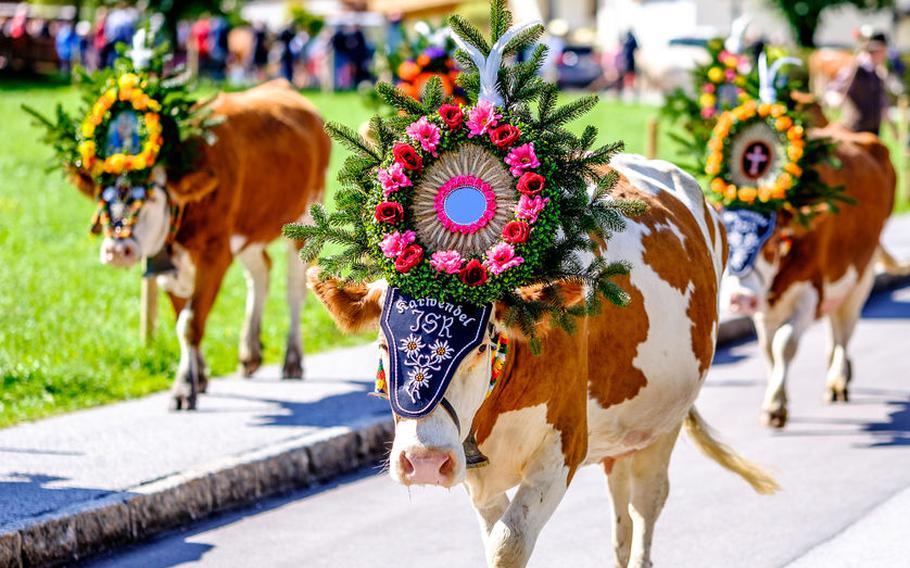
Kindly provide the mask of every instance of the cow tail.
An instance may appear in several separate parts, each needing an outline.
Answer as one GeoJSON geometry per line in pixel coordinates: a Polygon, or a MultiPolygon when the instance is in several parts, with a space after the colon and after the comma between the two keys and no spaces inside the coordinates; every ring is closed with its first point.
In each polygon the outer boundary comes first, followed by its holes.
{"type": "Polygon", "coordinates": [[[700,451],[726,469],[742,477],[757,493],[765,495],[774,493],[781,488],[773,477],[759,466],[747,460],[738,454],[731,448],[715,438],[711,428],[702,418],[693,405],[689,411],[684,422],[687,434],[700,451]]]}
{"type": "Polygon", "coordinates": [[[889,274],[899,276],[905,276],[910,275],[910,262],[906,261],[904,262],[898,261],[881,243],[878,248],[878,261],[882,268],[889,274]]]}

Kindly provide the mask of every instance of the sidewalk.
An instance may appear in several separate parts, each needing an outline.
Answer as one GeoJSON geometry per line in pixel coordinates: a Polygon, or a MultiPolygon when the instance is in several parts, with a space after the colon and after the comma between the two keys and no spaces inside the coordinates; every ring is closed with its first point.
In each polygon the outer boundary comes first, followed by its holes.
{"type": "MultiPolygon", "coordinates": [[[[268,367],[251,381],[233,377],[212,382],[196,413],[169,413],[167,393],[70,414],[0,430],[0,566],[41,565],[70,562],[177,527],[224,510],[253,503],[267,496],[317,484],[347,471],[375,463],[383,457],[392,434],[391,416],[386,401],[368,397],[376,367],[376,353],[370,344],[308,357],[305,382],[278,381],[278,368],[268,367]]],[[[884,239],[890,251],[900,258],[910,258],[910,215],[892,221],[884,239]]],[[[722,325],[721,341],[730,341],[752,332],[748,322],[727,319],[722,325]]]]}

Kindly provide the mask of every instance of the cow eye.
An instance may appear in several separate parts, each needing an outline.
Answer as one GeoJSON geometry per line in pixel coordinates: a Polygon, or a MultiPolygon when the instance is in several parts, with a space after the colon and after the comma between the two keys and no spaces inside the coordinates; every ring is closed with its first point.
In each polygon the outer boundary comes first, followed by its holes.
{"type": "Polygon", "coordinates": [[[479,348],[479,352],[483,354],[486,350],[487,349],[487,345],[485,344],[481,344],[479,348]]]}

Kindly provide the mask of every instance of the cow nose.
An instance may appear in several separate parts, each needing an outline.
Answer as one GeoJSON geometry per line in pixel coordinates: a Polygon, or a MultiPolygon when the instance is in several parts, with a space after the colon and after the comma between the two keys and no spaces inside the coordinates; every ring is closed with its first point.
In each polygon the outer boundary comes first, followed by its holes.
{"type": "Polygon", "coordinates": [[[420,448],[422,449],[411,449],[401,452],[399,458],[402,477],[406,484],[447,485],[453,475],[455,464],[455,459],[452,452],[420,448]]]}
{"type": "Polygon", "coordinates": [[[735,292],[731,294],[730,303],[730,308],[732,312],[747,315],[753,315],[757,311],[758,305],[757,297],[753,294],[740,292],[735,292]]]}
{"type": "Polygon", "coordinates": [[[137,262],[139,258],[139,252],[138,243],[132,239],[108,239],[103,243],[101,257],[103,263],[121,267],[127,267],[131,266],[137,262]]]}

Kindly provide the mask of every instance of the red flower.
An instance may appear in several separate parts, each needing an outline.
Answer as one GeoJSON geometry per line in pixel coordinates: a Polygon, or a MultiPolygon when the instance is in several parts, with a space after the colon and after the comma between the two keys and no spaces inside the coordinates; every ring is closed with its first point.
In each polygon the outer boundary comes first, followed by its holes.
{"type": "Polygon", "coordinates": [[[517,186],[517,190],[521,193],[531,197],[540,193],[545,185],[545,178],[538,174],[531,172],[525,172],[519,179],[517,186]]]}
{"type": "Polygon", "coordinates": [[[397,223],[403,220],[404,212],[401,204],[394,202],[386,202],[381,203],[376,206],[374,214],[375,220],[378,222],[383,222],[393,224],[397,223]]]}
{"type": "Polygon", "coordinates": [[[398,162],[403,167],[408,170],[420,170],[423,164],[421,156],[416,151],[414,148],[407,144],[399,143],[393,147],[393,154],[396,162],[398,162]]]}
{"type": "Polygon", "coordinates": [[[517,244],[524,243],[528,238],[530,231],[530,227],[527,223],[520,221],[513,221],[508,223],[503,227],[502,234],[505,241],[512,244],[517,244]]]}
{"type": "Polygon", "coordinates": [[[421,246],[414,244],[408,246],[400,253],[395,262],[395,267],[398,272],[406,273],[422,261],[424,252],[421,246]]]}
{"type": "Polygon", "coordinates": [[[462,124],[464,116],[462,109],[459,106],[451,104],[444,104],[439,107],[438,112],[445,124],[452,130],[459,128],[462,124]]]}
{"type": "Polygon", "coordinates": [[[500,149],[504,149],[510,147],[518,138],[520,134],[520,130],[516,127],[508,124],[505,124],[489,131],[489,134],[491,142],[500,149]]]}
{"type": "Polygon", "coordinates": [[[487,280],[488,275],[487,270],[479,260],[473,259],[466,264],[466,266],[459,271],[458,275],[462,282],[469,286],[478,286],[484,284],[487,280]]]}

